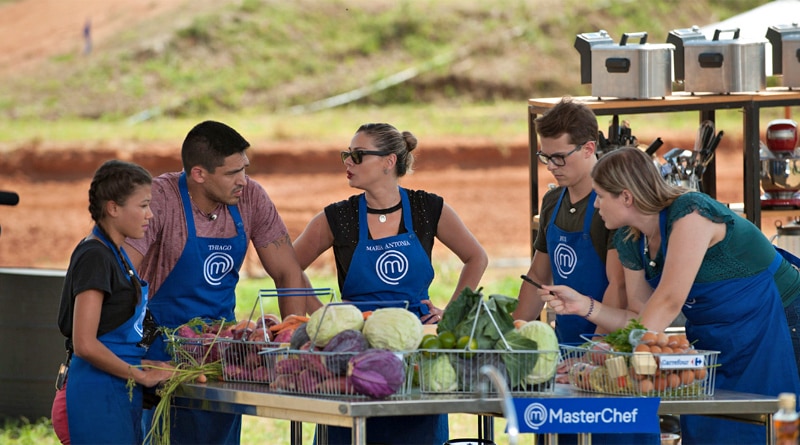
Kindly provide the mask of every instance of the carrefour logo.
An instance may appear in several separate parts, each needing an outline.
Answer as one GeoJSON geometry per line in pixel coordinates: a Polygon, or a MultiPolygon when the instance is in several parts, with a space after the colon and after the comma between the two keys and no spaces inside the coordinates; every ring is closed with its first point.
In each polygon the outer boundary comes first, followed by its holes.
{"type": "Polygon", "coordinates": [[[409,262],[405,255],[398,251],[394,250],[389,250],[382,253],[376,262],[376,272],[380,280],[390,285],[397,285],[408,272],[409,262]]]}
{"type": "Polygon", "coordinates": [[[659,357],[659,366],[663,369],[696,369],[705,367],[704,355],[679,355],[675,356],[669,355],[664,355],[659,357]]]}
{"type": "Polygon", "coordinates": [[[577,263],[577,255],[573,248],[568,245],[563,243],[559,243],[554,250],[552,258],[558,275],[563,278],[568,278],[575,268],[577,263]]]}
{"type": "Polygon", "coordinates": [[[233,259],[229,254],[221,252],[215,252],[207,257],[205,261],[204,260],[203,272],[205,280],[212,286],[218,286],[226,275],[233,269],[234,265],[233,259]]]}

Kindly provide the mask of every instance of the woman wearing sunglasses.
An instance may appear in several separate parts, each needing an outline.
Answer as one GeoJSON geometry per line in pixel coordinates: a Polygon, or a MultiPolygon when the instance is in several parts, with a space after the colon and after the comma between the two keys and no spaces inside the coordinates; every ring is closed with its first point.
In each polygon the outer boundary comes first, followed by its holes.
{"type": "MultiPolygon", "coordinates": [[[[423,323],[439,323],[443,309],[434,307],[428,296],[428,289],[434,277],[431,256],[434,240],[438,239],[463,262],[461,274],[450,300],[455,299],[466,286],[476,290],[488,263],[487,254],[453,209],[440,196],[421,190],[411,190],[399,186],[399,179],[412,171],[417,140],[409,131],[401,132],[387,123],[369,123],[361,126],[352,138],[348,150],[341,153],[349,185],[364,192],[329,205],[312,219],[293,245],[302,268],[306,268],[324,252],[333,247],[340,291],[343,300],[355,302],[364,311],[401,301],[408,302],[408,309],[418,315],[423,323]]],[[[386,418],[369,419],[367,431],[369,443],[423,444],[440,444],[448,439],[447,416],[411,416],[400,419],[386,418]]],[[[329,444],[350,443],[350,430],[346,428],[329,428],[329,444]]]]}

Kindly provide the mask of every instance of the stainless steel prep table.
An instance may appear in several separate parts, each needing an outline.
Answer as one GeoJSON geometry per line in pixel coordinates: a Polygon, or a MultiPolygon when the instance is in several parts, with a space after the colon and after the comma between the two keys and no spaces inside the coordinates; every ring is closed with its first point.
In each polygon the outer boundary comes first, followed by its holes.
{"type": "MultiPolygon", "coordinates": [[[[266,385],[242,383],[213,382],[205,384],[184,384],[177,391],[174,404],[182,407],[251,415],[292,421],[291,444],[302,444],[302,433],[301,422],[308,422],[353,428],[353,444],[366,444],[366,418],[384,416],[454,413],[474,414],[481,416],[502,416],[502,399],[494,394],[483,398],[478,394],[448,395],[413,394],[382,400],[359,398],[313,396],[271,392],[266,385]]],[[[772,443],[772,415],[778,408],[777,398],[767,396],[716,390],[714,397],[680,400],[662,399],[659,408],[659,414],[688,415],[705,415],[765,425],[767,433],[767,445],[772,443]]],[[[525,397],[536,398],[554,397],[573,398],[605,397],[604,395],[584,392],[559,384],[553,394],[532,394],[525,397]]]]}

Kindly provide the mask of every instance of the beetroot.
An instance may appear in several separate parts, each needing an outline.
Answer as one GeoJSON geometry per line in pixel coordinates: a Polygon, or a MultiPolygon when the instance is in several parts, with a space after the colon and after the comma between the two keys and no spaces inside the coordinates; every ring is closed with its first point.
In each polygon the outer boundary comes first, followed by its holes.
{"type": "Polygon", "coordinates": [[[349,360],[356,353],[362,352],[368,349],[369,345],[365,336],[359,331],[350,329],[342,331],[334,336],[322,350],[327,353],[332,353],[323,355],[324,364],[329,371],[335,375],[342,376],[346,374],[349,360]]]}
{"type": "Polygon", "coordinates": [[[188,325],[181,325],[175,332],[176,337],[188,338],[197,338],[201,336],[198,333],[188,325]]]}
{"type": "Polygon", "coordinates": [[[273,340],[273,342],[280,343],[289,343],[295,330],[294,328],[288,328],[281,331],[277,334],[273,340]]]}
{"type": "Polygon", "coordinates": [[[347,375],[356,393],[375,398],[384,398],[396,393],[401,387],[405,380],[405,369],[403,361],[393,352],[383,349],[368,349],[352,357],[348,365],[347,375]]]}
{"type": "Polygon", "coordinates": [[[305,344],[310,341],[306,328],[306,322],[297,327],[294,331],[290,340],[290,349],[298,350],[305,344]]]}

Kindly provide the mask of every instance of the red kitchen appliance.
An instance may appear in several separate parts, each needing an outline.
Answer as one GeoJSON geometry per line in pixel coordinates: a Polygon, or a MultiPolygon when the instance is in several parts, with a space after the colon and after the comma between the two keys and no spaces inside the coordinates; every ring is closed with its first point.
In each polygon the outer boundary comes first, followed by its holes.
{"type": "Polygon", "coordinates": [[[800,160],[795,151],[798,141],[797,123],[789,119],[779,119],[769,122],[766,131],[766,150],[762,149],[761,158],[761,184],[764,194],[761,199],[761,207],[767,209],[791,209],[800,208],[800,165],[800,160]]]}

